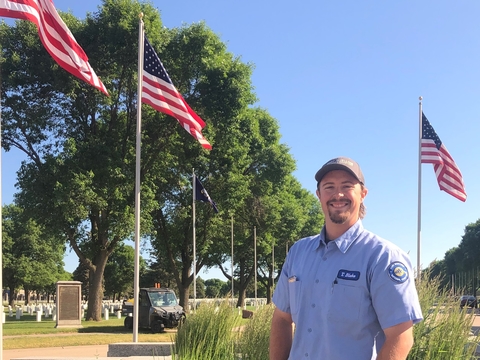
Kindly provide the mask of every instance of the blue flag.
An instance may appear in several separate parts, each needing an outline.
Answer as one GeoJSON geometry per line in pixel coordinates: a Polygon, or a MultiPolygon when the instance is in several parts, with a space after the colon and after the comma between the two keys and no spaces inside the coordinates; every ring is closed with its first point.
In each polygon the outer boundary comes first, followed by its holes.
{"type": "Polygon", "coordinates": [[[199,200],[205,202],[207,202],[211,204],[216,214],[218,211],[216,204],[211,198],[206,190],[196,176],[195,177],[195,182],[196,187],[195,196],[195,200],[199,200]]]}

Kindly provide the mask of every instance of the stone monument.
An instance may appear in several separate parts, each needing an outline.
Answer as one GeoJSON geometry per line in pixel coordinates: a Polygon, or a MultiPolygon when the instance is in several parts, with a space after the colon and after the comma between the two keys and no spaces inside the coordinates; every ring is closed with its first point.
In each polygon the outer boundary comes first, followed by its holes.
{"type": "Polygon", "coordinates": [[[60,281],[56,283],[56,327],[62,327],[81,328],[82,309],[81,306],[81,287],[82,283],[78,281],[60,281]]]}

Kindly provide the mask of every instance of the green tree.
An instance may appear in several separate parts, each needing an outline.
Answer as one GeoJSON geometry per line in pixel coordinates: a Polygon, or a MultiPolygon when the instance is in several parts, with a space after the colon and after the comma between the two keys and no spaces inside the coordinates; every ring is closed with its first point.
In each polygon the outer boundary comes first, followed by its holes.
{"type": "Polygon", "coordinates": [[[133,292],[134,267],[135,257],[135,251],[133,247],[122,244],[121,243],[114,252],[110,256],[105,267],[104,278],[104,287],[106,293],[112,296],[112,299],[120,299],[121,296],[133,292]]]}
{"type": "MultiPolygon", "coordinates": [[[[87,14],[85,20],[79,20],[70,14],[61,14],[71,31],[90,58],[90,62],[110,92],[109,98],[60,69],[43,48],[34,27],[27,22],[17,22],[15,26],[0,25],[3,63],[2,72],[3,146],[7,152],[12,146],[22,150],[28,157],[17,174],[21,191],[18,195],[18,201],[38,221],[53,231],[66,237],[69,245],[89,272],[89,289],[87,319],[101,320],[101,302],[103,298],[103,275],[108,258],[122,241],[132,237],[134,225],[134,189],[137,68],[138,14],[143,11],[145,23],[151,31],[150,41],[158,45],[164,32],[158,13],[151,5],[130,0],[104,0],[97,13],[87,14]]],[[[149,213],[149,193],[147,188],[142,193],[142,205],[145,215],[149,213]]]]}
{"type": "Polygon", "coordinates": [[[64,239],[53,236],[43,227],[27,216],[21,208],[15,205],[7,205],[2,208],[3,231],[2,235],[3,267],[3,285],[10,290],[10,304],[13,305],[14,293],[23,287],[25,291],[27,304],[29,291],[49,291],[56,282],[65,278],[63,267],[63,257],[65,249],[63,243],[64,239]]]}
{"type": "Polygon", "coordinates": [[[231,290],[228,283],[219,279],[207,279],[209,280],[205,280],[205,296],[208,298],[225,298],[231,290]]]}

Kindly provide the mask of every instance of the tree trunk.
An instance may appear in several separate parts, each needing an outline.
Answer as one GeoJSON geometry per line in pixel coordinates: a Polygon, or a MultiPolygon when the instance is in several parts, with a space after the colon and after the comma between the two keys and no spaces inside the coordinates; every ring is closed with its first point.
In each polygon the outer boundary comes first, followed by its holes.
{"type": "Polygon", "coordinates": [[[187,311],[188,313],[188,309],[189,291],[189,286],[183,286],[183,283],[182,285],[179,289],[179,305],[183,307],[186,313],[187,311]]]}
{"type": "Polygon", "coordinates": [[[9,298],[9,305],[13,308],[15,306],[15,302],[14,297],[15,296],[14,291],[12,287],[10,287],[9,298]]]}
{"type": "Polygon", "coordinates": [[[273,290],[273,281],[272,277],[269,277],[268,280],[268,286],[266,286],[266,292],[267,300],[267,304],[269,304],[272,302],[273,290]]]}
{"type": "Polygon", "coordinates": [[[96,258],[96,263],[93,268],[94,269],[90,268],[89,275],[89,290],[88,305],[86,317],[86,320],[101,321],[102,319],[102,302],[104,294],[103,283],[103,277],[104,271],[108,258],[108,253],[104,250],[99,252],[96,258]]]}
{"type": "Polygon", "coordinates": [[[237,290],[239,291],[239,295],[237,303],[237,307],[239,307],[243,308],[244,304],[245,306],[246,292],[246,286],[241,289],[237,290]]]}

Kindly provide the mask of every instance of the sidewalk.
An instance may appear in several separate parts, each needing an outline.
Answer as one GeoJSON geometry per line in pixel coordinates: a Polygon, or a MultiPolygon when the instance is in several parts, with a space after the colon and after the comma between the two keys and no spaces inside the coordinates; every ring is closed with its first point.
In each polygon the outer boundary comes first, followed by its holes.
{"type": "Polygon", "coordinates": [[[89,345],[87,346],[73,346],[65,347],[43,348],[17,349],[3,350],[3,360],[33,358],[37,359],[44,358],[53,358],[53,357],[66,359],[67,358],[74,357],[78,360],[80,360],[79,356],[84,359],[88,358],[91,359],[96,359],[102,357],[107,357],[108,345],[89,345]]]}
{"type": "Polygon", "coordinates": [[[171,360],[171,356],[139,356],[118,358],[116,357],[107,357],[108,345],[90,345],[88,346],[72,346],[64,347],[42,348],[21,349],[3,350],[3,360],[21,359],[56,360],[127,360],[171,360]]]}

